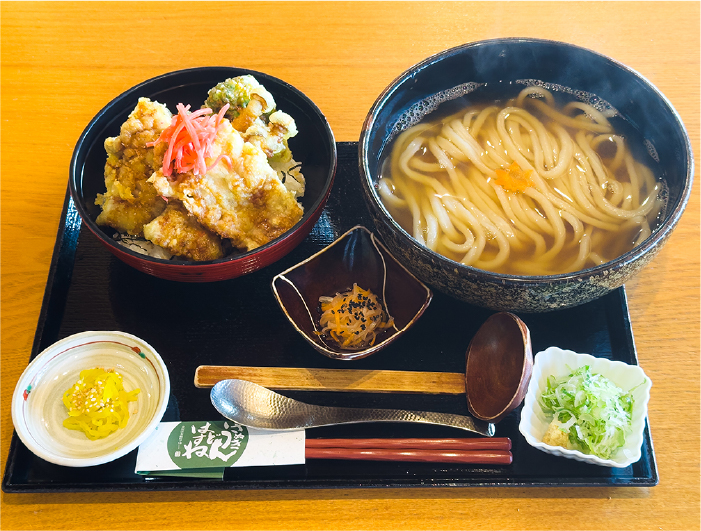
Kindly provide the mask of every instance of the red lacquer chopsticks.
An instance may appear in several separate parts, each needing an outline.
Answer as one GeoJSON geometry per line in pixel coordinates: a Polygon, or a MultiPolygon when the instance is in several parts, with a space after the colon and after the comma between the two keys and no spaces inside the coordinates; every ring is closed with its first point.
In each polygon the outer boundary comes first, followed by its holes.
{"type": "Polygon", "coordinates": [[[306,459],[354,459],[365,460],[431,462],[485,464],[512,464],[511,440],[507,438],[466,438],[462,439],[306,439],[306,459]]]}

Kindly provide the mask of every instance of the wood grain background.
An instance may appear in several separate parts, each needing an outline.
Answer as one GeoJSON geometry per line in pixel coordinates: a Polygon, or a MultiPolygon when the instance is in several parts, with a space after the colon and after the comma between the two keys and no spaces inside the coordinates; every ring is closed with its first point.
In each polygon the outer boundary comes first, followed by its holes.
{"type": "MultiPolygon", "coordinates": [[[[262,71],[283,79],[305,92],[326,114],[338,141],[357,141],[366,112],[384,87],[405,69],[432,54],[459,44],[487,38],[518,36],[563,40],[606,54],[642,73],[668,97],[686,124],[695,153],[699,154],[699,2],[389,2],[385,3],[327,2],[184,2],[128,3],[3,2],[0,6],[2,40],[1,103],[2,298],[1,437],[3,469],[12,433],[10,400],[16,381],[28,362],[67,183],[69,161],[77,138],[93,115],[118,94],[145,79],[172,70],[204,65],[231,65],[262,71]]],[[[649,415],[661,482],[651,489],[452,489],[50,494],[2,495],[2,529],[554,529],[699,529],[699,188],[697,183],[684,217],[662,253],[627,287],[640,363],[654,382],[649,415]]]]}

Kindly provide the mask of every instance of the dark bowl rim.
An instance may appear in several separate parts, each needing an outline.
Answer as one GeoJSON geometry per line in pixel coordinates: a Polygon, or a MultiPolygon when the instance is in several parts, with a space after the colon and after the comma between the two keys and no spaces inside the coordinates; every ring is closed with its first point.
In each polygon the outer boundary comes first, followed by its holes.
{"type": "Polygon", "coordinates": [[[555,40],[521,37],[510,37],[481,40],[465,43],[436,53],[417,63],[399,75],[382,91],[373,104],[364,121],[359,142],[359,167],[362,187],[365,191],[364,198],[381,212],[385,222],[406,239],[411,246],[420,252],[427,253],[434,260],[458,269],[465,276],[507,284],[528,285],[532,286],[574,282],[610,271],[616,271],[637,260],[667,238],[681,218],[691,194],[694,177],[694,161],[691,141],[687,130],[679,114],[665,95],[642,74],[622,63],[604,54],[577,45],[555,40]],[[684,139],[687,170],[684,185],[675,208],[668,214],[664,222],[640,245],[613,260],[600,265],[573,272],[553,275],[516,275],[496,273],[465,265],[447,258],[420,244],[395,221],[376,195],[368,165],[368,157],[370,133],[376,123],[377,113],[402,85],[428,67],[447,58],[478,47],[504,44],[532,45],[537,44],[569,48],[588,53],[601,59],[637,78],[660,99],[670,112],[684,139]]]}
{"type": "Polygon", "coordinates": [[[262,254],[289,238],[313,216],[326,201],[331,190],[337,169],[337,148],[334,135],[327,118],[314,102],[300,90],[283,80],[269,74],[245,68],[229,66],[202,66],[170,71],[147,79],[121,93],[106,104],[90,121],[81,134],[74,148],[69,167],[69,187],[71,198],[82,220],[93,234],[110,247],[135,258],[161,266],[171,266],[191,268],[206,266],[219,266],[232,262],[245,261],[258,254],[262,254]],[[240,75],[251,74],[259,80],[268,79],[295,93],[310,106],[323,125],[326,133],[326,138],[331,148],[331,156],[332,162],[326,174],[324,186],[319,196],[310,208],[306,209],[301,219],[292,227],[280,236],[261,246],[244,253],[230,255],[219,259],[199,262],[161,259],[138,253],[124,246],[120,246],[105,234],[84,209],[77,190],[75,181],[78,175],[78,160],[88,135],[104,117],[114,105],[131,97],[143,88],[153,83],[173,78],[192,75],[201,72],[216,70],[229,71],[231,75],[240,75]]]}

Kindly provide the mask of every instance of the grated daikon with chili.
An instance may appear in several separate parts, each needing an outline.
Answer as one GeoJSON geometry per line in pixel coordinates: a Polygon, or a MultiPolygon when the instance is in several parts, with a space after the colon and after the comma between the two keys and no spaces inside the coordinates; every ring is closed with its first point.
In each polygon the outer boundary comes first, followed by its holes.
{"type": "Polygon", "coordinates": [[[522,170],[515,160],[506,170],[502,169],[497,169],[495,183],[501,186],[507,191],[512,192],[523,192],[528,188],[534,186],[531,176],[534,170],[522,170]]]}
{"type": "Polygon", "coordinates": [[[63,421],[64,427],[74,430],[82,430],[90,440],[96,440],[107,436],[121,428],[125,427],[129,418],[128,403],[137,400],[140,389],[128,392],[124,389],[121,375],[112,369],[95,368],[81,371],[79,380],[64,393],[63,402],[67,409],[69,417],[63,421]]]}
{"type": "Polygon", "coordinates": [[[216,137],[229,104],[224,105],[216,115],[212,115],[212,109],[204,108],[189,113],[190,105],[185,106],[180,102],[177,106],[178,114],[172,117],[171,125],[164,130],[156,141],[147,143],[148,148],[165,141],[168,145],[162,164],[162,171],[164,176],[169,177],[176,173],[185,173],[192,171],[194,175],[204,174],[215,166],[223,159],[231,164],[229,157],[223,154],[218,156],[211,164],[207,165],[205,159],[213,157],[212,148],[216,137]]]}
{"type": "Polygon", "coordinates": [[[319,297],[322,313],[320,320],[321,330],[320,335],[327,335],[343,348],[352,349],[361,348],[374,345],[379,331],[394,326],[394,319],[386,314],[377,296],[369,290],[365,290],[354,283],[352,290],[337,294],[333,297],[319,297]]]}

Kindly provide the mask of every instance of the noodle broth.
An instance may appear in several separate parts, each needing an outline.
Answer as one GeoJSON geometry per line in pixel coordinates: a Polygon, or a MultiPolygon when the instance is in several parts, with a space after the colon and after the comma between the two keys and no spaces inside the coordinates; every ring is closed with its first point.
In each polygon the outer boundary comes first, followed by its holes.
{"type": "MultiPolygon", "coordinates": [[[[377,187],[380,199],[398,224],[423,245],[457,262],[494,272],[513,275],[553,275],[581,270],[608,262],[633,249],[651,234],[664,212],[667,194],[663,182],[654,175],[655,153],[646,151],[641,136],[606,103],[590,95],[581,99],[533,85],[523,88],[514,98],[487,102],[478,95],[486,86],[444,103],[434,112],[402,131],[391,144],[377,187]]],[[[514,92],[513,83],[503,83],[497,90],[514,92]]]]}

